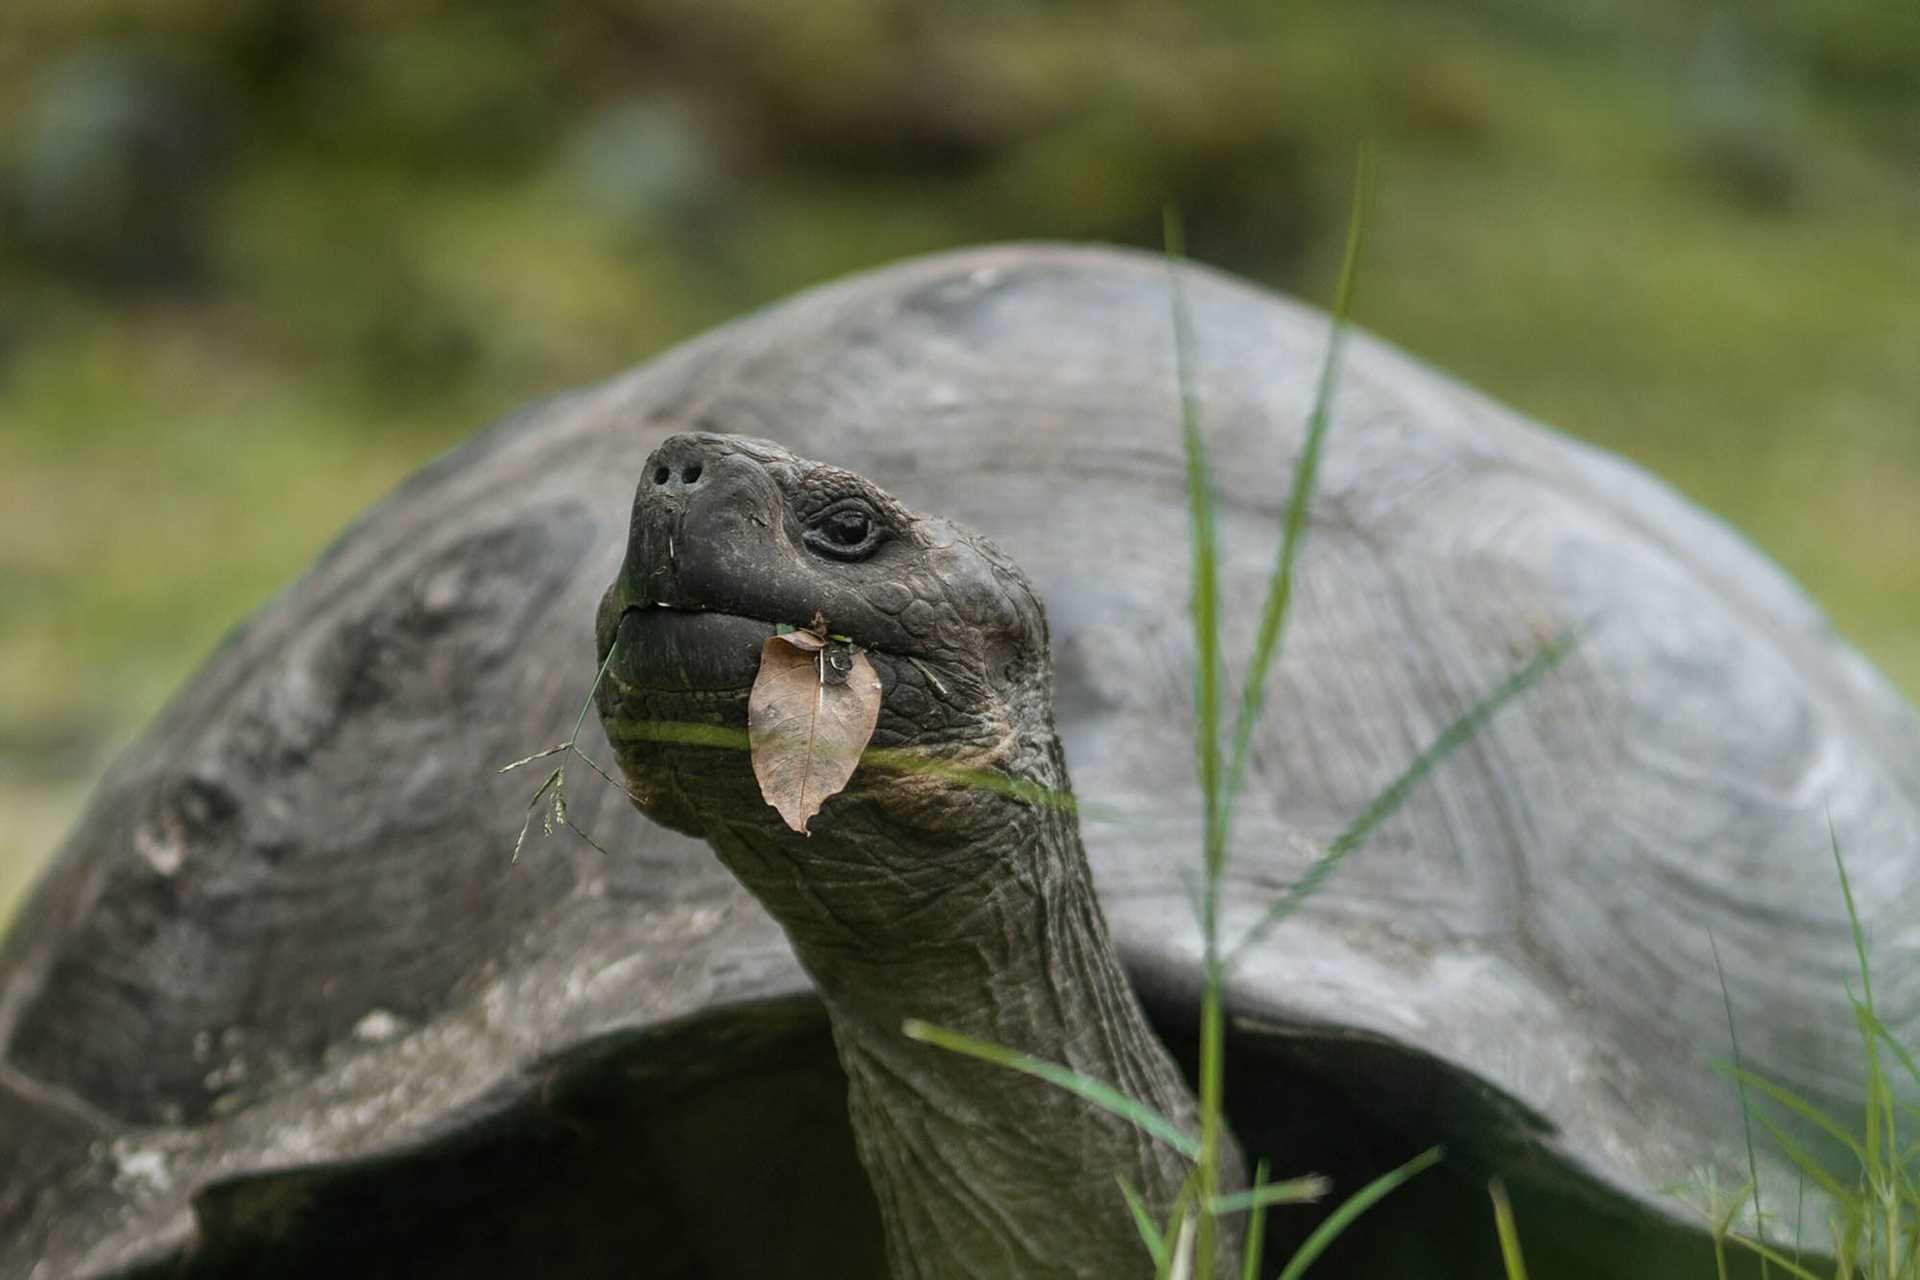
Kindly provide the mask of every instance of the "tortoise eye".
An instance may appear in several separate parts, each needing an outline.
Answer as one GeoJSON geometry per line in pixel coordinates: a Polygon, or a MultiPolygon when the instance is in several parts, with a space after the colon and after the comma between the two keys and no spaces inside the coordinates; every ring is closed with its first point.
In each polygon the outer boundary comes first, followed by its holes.
{"type": "Polygon", "coordinates": [[[871,522],[865,514],[857,511],[841,511],[829,516],[822,526],[822,531],[828,539],[838,545],[848,547],[859,546],[869,535],[871,522]]]}
{"type": "Polygon", "coordinates": [[[880,540],[878,528],[869,513],[858,507],[847,506],[834,509],[821,517],[805,532],[804,539],[809,548],[828,557],[845,561],[855,561],[867,558],[877,546],[880,540]]]}

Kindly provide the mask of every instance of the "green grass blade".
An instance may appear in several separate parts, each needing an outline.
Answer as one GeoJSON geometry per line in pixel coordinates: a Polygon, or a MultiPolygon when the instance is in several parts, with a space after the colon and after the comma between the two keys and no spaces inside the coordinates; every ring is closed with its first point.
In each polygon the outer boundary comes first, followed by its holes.
{"type": "MultiPolygon", "coordinates": [[[[1202,919],[1204,981],[1200,1019],[1199,1113],[1201,1122],[1198,1197],[1202,1206],[1217,1196],[1217,1173],[1224,1128],[1224,1024],[1218,956],[1218,897],[1225,860],[1220,744],[1220,656],[1217,542],[1209,464],[1199,425],[1198,400],[1193,386],[1194,336],[1181,276],[1184,243],[1179,218],[1169,208],[1165,223],[1175,359],[1192,541],[1191,611],[1196,650],[1196,746],[1205,817],[1202,919]]],[[[1212,1277],[1215,1247],[1214,1218],[1205,1212],[1197,1215],[1196,1263],[1201,1275],[1212,1277]]]]}
{"type": "Polygon", "coordinates": [[[1758,1241],[1739,1234],[1733,1234],[1727,1238],[1760,1256],[1765,1264],[1777,1266],[1798,1280],[1819,1280],[1823,1279],[1778,1251],[1758,1241]]]}
{"type": "MultiPolygon", "coordinates": [[[[1174,1229],[1174,1242],[1168,1251],[1168,1265],[1164,1273],[1165,1280],[1191,1280],[1194,1270],[1196,1217],[1183,1211],[1177,1219],[1174,1229]]],[[[1205,1221],[1203,1214],[1196,1220],[1205,1221]]]]}
{"type": "Polygon", "coordinates": [[[1165,1245],[1164,1261],[1156,1268],[1155,1280],[1170,1280],[1176,1275],[1184,1257],[1190,1270],[1194,1227],[1191,1211],[1199,1177],[1199,1171],[1196,1165],[1189,1172],[1176,1198],[1166,1227],[1162,1235],[1165,1245]]]}
{"type": "Polygon", "coordinates": [[[1379,824],[1390,817],[1428,774],[1474,734],[1507,703],[1531,687],[1562,661],[1578,641],[1574,632],[1565,632],[1439,734],[1333,841],[1306,873],[1278,898],[1230,951],[1222,967],[1228,968],[1310,898],[1344,858],[1358,848],[1379,824]]]}
{"type": "MultiPolygon", "coordinates": [[[[1885,1076],[1880,1050],[1879,1021],[1874,1013],[1870,968],[1863,929],[1835,829],[1829,816],[1830,843],[1840,883],[1861,978],[1862,996],[1856,1001],[1849,995],[1866,1058],[1868,1078],[1865,1105],[1865,1163],[1870,1178],[1884,1184],[1892,1171],[1882,1163],[1883,1157],[1890,1157],[1898,1145],[1897,1110],[1893,1088],[1885,1076]]],[[[1879,1201],[1885,1224],[1885,1247],[1889,1277],[1893,1277],[1898,1245],[1898,1202],[1892,1196],[1881,1196],[1879,1201]]]]}
{"type": "Polygon", "coordinates": [[[1527,1273],[1518,1236],[1516,1220],[1504,1185],[1498,1178],[1489,1182],[1489,1193],[1493,1203],[1497,1231],[1507,1280],[1527,1280],[1527,1273]]]}
{"type": "Polygon", "coordinates": [[[1257,1163],[1252,1188],[1255,1198],[1252,1205],[1241,1269],[1241,1280],[1258,1280],[1263,1255],[1266,1204],[1257,1197],[1267,1185],[1269,1166],[1267,1160],[1263,1159],[1257,1163]]]}
{"type": "Polygon", "coordinates": [[[1850,1203],[1854,1197],[1826,1168],[1778,1125],[1765,1115],[1756,1112],[1755,1117],[1787,1158],[1802,1175],[1813,1182],[1840,1204],[1850,1203]]]}
{"type": "Polygon", "coordinates": [[[1134,1221],[1135,1226],[1155,1265],[1156,1273],[1164,1270],[1167,1264],[1167,1246],[1164,1238],[1139,1194],[1124,1177],[1116,1174],[1116,1179],[1134,1221]]]}
{"type": "Polygon", "coordinates": [[[1805,1192],[1807,1176],[1804,1170],[1796,1166],[1796,1209],[1794,1231],[1794,1259],[1797,1263],[1804,1252],[1804,1222],[1805,1192]]]}
{"type": "Polygon", "coordinates": [[[550,756],[571,751],[578,755],[605,778],[608,774],[579,750],[577,744],[580,733],[599,687],[604,680],[618,649],[617,640],[609,649],[582,703],[571,734],[564,742],[514,761],[497,769],[498,773],[505,773],[550,756]]]}
{"type": "Polygon", "coordinates": [[[1223,826],[1230,824],[1233,797],[1237,794],[1249,755],[1252,732],[1262,713],[1267,675],[1278,651],[1292,594],[1295,561],[1305,532],[1308,503],[1316,484],[1322,447],[1331,422],[1332,406],[1351,314],[1353,287],[1361,246],[1373,165],[1371,149],[1363,149],[1357,166],[1344,253],[1334,303],[1331,332],[1303,445],[1296,461],[1286,505],[1282,537],[1270,579],[1254,648],[1245,676],[1226,776],[1222,818],[1223,826]]]}
{"type": "Polygon", "coordinates": [[[578,714],[569,742],[577,743],[580,733],[599,687],[604,680],[619,647],[617,639],[610,647],[589,689],[578,714]]]}
{"type": "MultiPolygon", "coordinates": [[[[1027,782],[995,771],[956,766],[940,760],[919,749],[868,747],[861,753],[861,767],[939,778],[967,787],[1009,796],[1037,807],[1079,813],[1091,819],[1112,822],[1126,822],[1124,814],[1078,803],[1070,790],[1027,782]]],[[[699,723],[613,717],[604,721],[608,732],[636,741],[653,741],[750,751],[750,740],[745,729],[699,723]]],[[[570,748],[568,743],[526,759],[532,760],[570,748]]]]}
{"type": "Polygon", "coordinates": [[[1868,1070],[1866,1104],[1866,1162],[1869,1170],[1876,1174],[1882,1174],[1883,1134],[1889,1139],[1893,1139],[1895,1124],[1892,1091],[1882,1069],[1877,1042],[1878,1038],[1872,1027],[1873,1018],[1869,1008],[1849,994],[1849,1000],[1865,1053],[1868,1070]]]}
{"type": "Polygon", "coordinates": [[[1920,1065],[1906,1047],[1901,1043],[1872,1010],[1862,1007],[1857,1013],[1864,1023],[1892,1054],[1901,1067],[1912,1077],[1916,1084],[1920,1084],[1920,1065]]]}
{"type": "MultiPolygon", "coordinates": [[[[1736,1075],[1734,1083],[1741,1112],[1746,1156],[1749,1169],[1756,1232],[1763,1235],[1765,1218],[1761,1198],[1751,1120],[1745,1088],[1736,1075]]],[[[1727,1021],[1734,1068],[1736,1072],[1744,1070],[1737,1033],[1736,1021],[1721,959],[1717,949],[1717,941],[1709,927],[1707,934],[1727,1021]]],[[[1763,1256],[1762,1263],[1762,1279],[1768,1275],[1767,1263],[1763,1256]]]]}
{"type": "MultiPolygon", "coordinates": [[[[1839,1123],[1818,1108],[1784,1088],[1752,1072],[1715,1062],[1715,1069],[1727,1074],[1786,1109],[1807,1120],[1844,1145],[1864,1165],[1866,1161],[1866,1152],[1862,1144],[1839,1123]]],[[[1755,1116],[1765,1122],[1765,1116],[1755,1111],[1755,1116]]]]}
{"type": "Polygon", "coordinates": [[[1733,1224],[1746,1201],[1754,1192],[1755,1184],[1750,1180],[1741,1185],[1736,1194],[1729,1198],[1726,1204],[1711,1221],[1710,1229],[1713,1236],[1719,1241],[1731,1236],[1733,1224]]]}
{"type": "Polygon", "coordinates": [[[745,751],[749,749],[749,738],[745,729],[699,723],[613,717],[602,722],[609,733],[636,740],[707,746],[745,751]]]}
{"type": "Polygon", "coordinates": [[[1862,981],[1864,1003],[1870,1011],[1873,1005],[1870,971],[1864,934],[1835,830],[1829,817],[1829,826],[1831,847],[1850,924],[1850,928],[1862,981]]]}
{"type": "Polygon", "coordinates": [[[1297,1280],[1346,1228],[1375,1204],[1400,1186],[1439,1161],[1443,1153],[1441,1148],[1435,1146],[1363,1187],[1345,1202],[1314,1230],[1290,1259],[1281,1273],[1280,1280],[1297,1280]]]}
{"type": "Polygon", "coordinates": [[[1190,1159],[1199,1157],[1200,1143],[1155,1110],[1104,1083],[1073,1071],[1063,1066],[912,1018],[903,1023],[902,1031],[908,1038],[1039,1078],[1128,1121],[1190,1159]]]}
{"type": "Polygon", "coordinates": [[[1209,460],[1200,427],[1197,394],[1194,387],[1194,334],[1180,269],[1184,264],[1183,233],[1178,215],[1170,208],[1164,217],[1177,385],[1190,524],[1191,577],[1190,614],[1196,645],[1196,746],[1201,788],[1206,806],[1208,867],[1212,874],[1220,799],[1220,758],[1219,745],[1221,668],[1218,597],[1218,548],[1209,460]]]}
{"type": "Polygon", "coordinates": [[[1279,1204],[1309,1203],[1323,1198],[1330,1191],[1330,1184],[1324,1176],[1309,1175],[1285,1181],[1259,1184],[1249,1190],[1218,1197],[1211,1204],[1211,1211],[1218,1216],[1279,1204]]]}

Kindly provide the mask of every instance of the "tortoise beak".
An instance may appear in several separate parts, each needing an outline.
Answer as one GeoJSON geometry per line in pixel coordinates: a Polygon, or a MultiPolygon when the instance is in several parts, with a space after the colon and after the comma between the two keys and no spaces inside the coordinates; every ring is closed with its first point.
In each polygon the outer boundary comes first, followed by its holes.
{"type": "Polygon", "coordinates": [[[618,687],[667,693],[676,691],[699,692],[746,691],[758,673],[762,647],[776,629],[773,623],[732,614],[658,606],[634,605],[621,608],[601,660],[611,651],[608,676],[618,687]]]}

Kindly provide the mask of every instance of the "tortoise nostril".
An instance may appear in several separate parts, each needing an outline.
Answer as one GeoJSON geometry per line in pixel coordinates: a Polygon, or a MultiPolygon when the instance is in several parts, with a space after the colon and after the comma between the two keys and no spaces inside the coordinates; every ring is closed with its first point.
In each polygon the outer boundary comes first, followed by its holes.
{"type": "Polygon", "coordinates": [[[653,476],[654,482],[658,485],[664,485],[668,480],[670,476],[669,467],[662,465],[656,468],[653,476]]]}
{"type": "Polygon", "coordinates": [[[691,484],[698,480],[702,471],[701,464],[695,463],[686,467],[683,472],[684,483],[691,484]]]}

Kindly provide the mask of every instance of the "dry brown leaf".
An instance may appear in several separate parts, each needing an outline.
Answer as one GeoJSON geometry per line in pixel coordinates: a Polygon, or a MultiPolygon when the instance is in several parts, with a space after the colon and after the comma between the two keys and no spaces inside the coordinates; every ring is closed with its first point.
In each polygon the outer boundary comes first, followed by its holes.
{"type": "Polygon", "coordinates": [[[752,764],[762,795],[792,829],[808,835],[808,822],[825,800],[845,787],[874,731],[882,696],[879,678],[868,658],[857,650],[827,646],[824,640],[803,630],[770,637],[763,647],[760,669],[750,693],[748,730],[752,764]]]}

